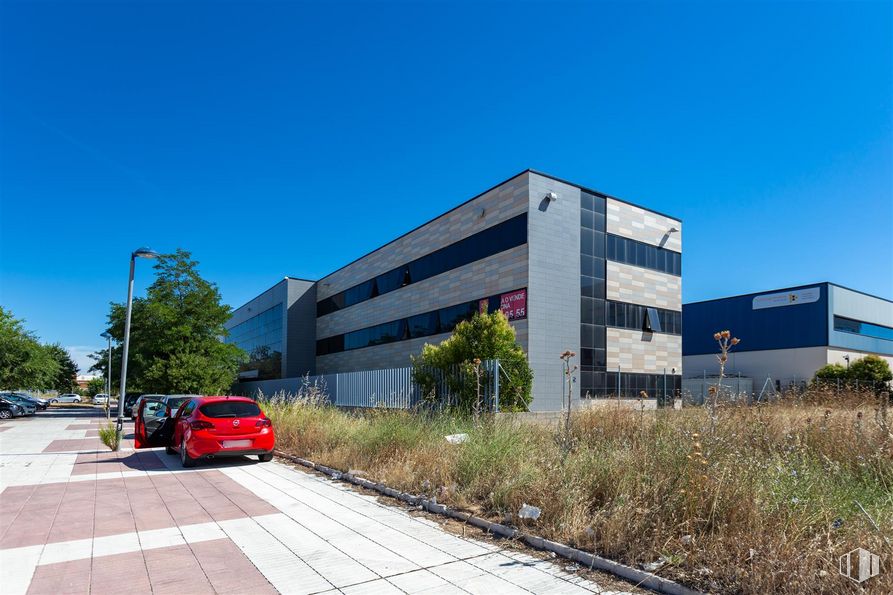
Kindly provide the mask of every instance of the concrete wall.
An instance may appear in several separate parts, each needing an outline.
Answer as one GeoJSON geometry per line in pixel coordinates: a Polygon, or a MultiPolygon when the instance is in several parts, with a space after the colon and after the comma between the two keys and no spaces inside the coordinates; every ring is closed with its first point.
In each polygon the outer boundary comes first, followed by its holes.
{"type": "Polygon", "coordinates": [[[528,346],[528,358],[534,373],[532,411],[561,409],[563,372],[559,355],[568,349],[580,352],[580,189],[531,172],[529,192],[528,233],[529,257],[528,325],[531,339],[528,346]],[[559,200],[552,202],[543,200],[548,192],[556,192],[559,200]]]}
{"type": "MultiPolygon", "coordinates": [[[[778,380],[785,386],[790,383],[807,381],[811,380],[816,370],[828,363],[828,347],[815,347],[739,352],[731,351],[725,373],[732,375],[740,371],[742,376],[753,377],[754,390],[760,390],[768,374],[774,381],[778,380]]],[[[715,354],[683,356],[683,366],[686,377],[700,375],[705,369],[708,375],[719,373],[718,363],[715,354]]]]}
{"type": "Polygon", "coordinates": [[[661,333],[649,333],[633,330],[607,327],[607,371],[616,371],[619,365],[622,372],[650,373],[650,374],[666,372],[671,375],[673,367],[680,374],[682,369],[682,353],[681,336],[661,333]]]}
{"type": "Polygon", "coordinates": [[[408,233],[320,280],[318,291],[318,301],[359,283],[469,236],[526,211],[527,207],[527,173],[525,172],[426,224],[408,233]],[[479,215],[484,208],[484,217],[479,215]]]}
{"type": "Polygon", "coordinates": [[[680,220],[664,216],[608,197],[606,206],[607,210],[606,229],[608,233],[622,236],[640,241],[644,243],[660,246],[678,252],[682,252],[682,224],[680,220]],[[671,234],[667,232],[674,227],[680,231],[671,234]]]}
{"type": "Polygon", "coordinates": [[[893,356],[875,353],[868,353],[855,350],[845,350],[830,348],[829,347],[827,355],[827,363],[831,364],[835,363],[846,366],[847,364],[844,356],[849,356],[849,363],[851,364],[865,356],[871,354],[876,355],[886,360],[889,366],[893,369],[893,356]]]}
{"type": "Polygon", "coordinates": [[[311,281],[292,279],[287,279],[287,316],[286,339],[284,343],[285,352],[283,356],[284,377],[293,377],[316,373],[316,283],[311,281]]]}

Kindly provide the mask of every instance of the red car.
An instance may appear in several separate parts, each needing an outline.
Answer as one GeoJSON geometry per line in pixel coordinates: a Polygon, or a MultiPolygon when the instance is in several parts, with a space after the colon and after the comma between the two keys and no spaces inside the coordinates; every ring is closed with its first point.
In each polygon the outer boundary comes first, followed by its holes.
{"type": "Polygon", "coordinates": [[[214,396],[210,397],[196,397],[182,403],[177,411],[171,411],[162,399],[146,399],[141,402],[135,421],[135,448],[146,448],[164,446],[168,454],[179,454],[183,467],[193,467],[198,460],[229,456],[257,455],[261,462],[271,461],[276,438],[271,423],[254,400],[243,397],[214,396]]]}

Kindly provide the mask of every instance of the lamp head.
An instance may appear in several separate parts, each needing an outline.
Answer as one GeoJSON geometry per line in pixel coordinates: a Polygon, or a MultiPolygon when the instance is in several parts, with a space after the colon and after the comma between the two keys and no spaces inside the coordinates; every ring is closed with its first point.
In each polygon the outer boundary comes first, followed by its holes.
{"type": "Polygon", "coordinates": [[[157,252],[147,247],[140,247],[132,253],[132,257],[145,258],[156,258],[160,256],[157,252]]]}
{"type": "Polygon", "coordinates": [[[103,338],[107,339],[111,339],[113,337],[107,332],[103,332],[100,336],[103,338]]]}

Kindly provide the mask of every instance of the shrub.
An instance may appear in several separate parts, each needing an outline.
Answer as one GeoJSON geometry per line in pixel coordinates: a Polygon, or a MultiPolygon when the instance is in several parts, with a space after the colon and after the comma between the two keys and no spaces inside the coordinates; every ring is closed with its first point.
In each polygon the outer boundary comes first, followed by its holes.
{"type": "Polygon", "coordinates": [[[481,384],[493,381],[479,366],[481,361],[497,359],[506,374],[500,378],[500,410],[505,411],[526,411],[530,403],[533,374],[523,350],[516,340],[515,331],[501,311],[491,313],[475,314],[471,321],[462,321],[456,327],[453,334],[438,345],[425,344],[420,355],[413,358],[414,378],[426,394],[435,394],[438,376],[445,378],[450,390],[459,396],[458,408],[467,413],[477,408],[477,373],[481,374],[481,384]]]}
{"type": "Polygon", "coordinates": [[[99,436],[103,444],[110,448],[110,450],[114,451],[118,450],[119,442],[115,424],[110,422],[105,426],[99,428],[99,436]]]}

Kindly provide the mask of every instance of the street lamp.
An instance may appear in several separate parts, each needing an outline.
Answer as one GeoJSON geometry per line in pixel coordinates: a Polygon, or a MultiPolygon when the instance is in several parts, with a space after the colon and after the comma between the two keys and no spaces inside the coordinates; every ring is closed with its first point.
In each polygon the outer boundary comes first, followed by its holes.
{"type": "Polygon", "coordinates": [[[106,392],[107,396],[106,407],[107,418],[110,417],[111,380],[111,341],[112,337],[110,333],[104,331],[101,335],[102,338],[106,338],[108,342],[107,361],[107,367],[106,392]]]}
{"type": "Polygon", "coordinates": [[[128,292],[125,323],[123,348],[121,368],[121,376],[120,389],[118,403],[118,414],[116,427],[117,441],[117,448],[120,449],[120,445],[123,433],[124,411],[124,404],[126,392],[126,378],[129,343],[132,303],[135,262],[136,258],[155,258],[160,257],[158,253],[146,247],[142,247],[131,253],[129,276],[128,292]]]}

